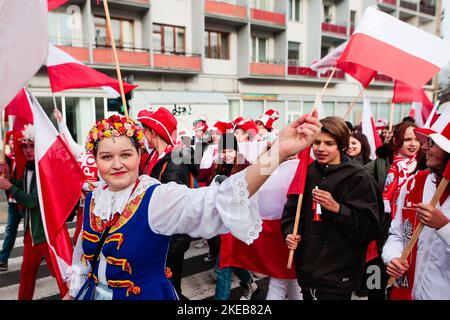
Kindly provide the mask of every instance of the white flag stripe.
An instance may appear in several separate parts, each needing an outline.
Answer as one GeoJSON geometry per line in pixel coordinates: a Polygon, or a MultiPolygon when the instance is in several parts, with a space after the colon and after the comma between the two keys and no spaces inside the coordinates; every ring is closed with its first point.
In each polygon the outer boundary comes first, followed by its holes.
{"type": "Polygon", "coordinates": [[[388,44],[410,54],[425,60],[441,68],[445,66],[450,59],[448,52],[450,52],[450,42],[444,40],[434,35],[402,21],[386,13],[380,11],[370,7],[367,8],[356,29],[353,34],[361,33],[372,37],[380,41],[388,44]]]}
{"type": "Polygon", "coordinates": [[[373,130],[372,121],[373,117],[369,98],[364,94],[363,110],[362,121],[362,132],[367,138],[369,142],[370,148],[370,159],[372,160],[376,159],[376,152],[375,154],[376,148],[375,139],[373,130]]]}
{"type": "Polygon", "coordinates": [[[46,63],[47,67],[55,66],[57,65],[70,63],[83,64],[67,53],[51,44],[49,44],[49,51],[46,63]]]}

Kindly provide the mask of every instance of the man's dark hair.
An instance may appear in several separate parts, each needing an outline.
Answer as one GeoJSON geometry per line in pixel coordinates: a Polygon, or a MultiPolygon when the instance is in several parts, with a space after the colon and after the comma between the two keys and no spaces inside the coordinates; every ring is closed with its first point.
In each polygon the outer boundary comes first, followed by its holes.
{"type": "Polygon", "coordinates": [[[415,119],[413,117],[407,116],[403,118],[402,121],[403,122],[410,122],[415,123],[415,119]]]}

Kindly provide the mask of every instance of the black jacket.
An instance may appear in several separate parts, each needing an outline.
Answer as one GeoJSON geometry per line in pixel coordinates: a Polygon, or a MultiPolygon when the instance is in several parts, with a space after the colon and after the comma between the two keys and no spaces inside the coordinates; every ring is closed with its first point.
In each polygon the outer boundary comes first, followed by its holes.
{"type": "MultiPolygon", "coordinates": [[[[340,165],[321,165],[316,161],[309,166],[302,205],[299,228],[301,236],[301,240],[294,256],[297,278],[302,289],[315,289],[319,288],[330,293],[350,293],[359,287],[362,272],[365,261],[367,247],[370,241],[380,236],[384,208],[381,194],[374,180],[358,162],[345,159],[340,165]],[[335,201],[340,204],[340,213],[332,213],[322,207],[322,222],[313,222],[312,199],[312,189],[316,186],[331,193],[335,201]]],[[[289,195],[283,212],[281,228],[285,236],[293,231],[298,195],[289,195]]]]}
{"type": "MultiPolygon", "coordinates": [[[[191,164],[192,154],[190,148],[182,147],[184,148],[175,148],[158,161],[153,168],[150,176],[164,183],[173,182],[190,187],[190,178],[189,171],[196,175],[196,168],[191,164]],[[167,164],[163,171],[163,167],[167,163],[167,164]]],[[[169,248],[169,255],[172,253],[178,253],[188,251],[191,239],[189,235],[185,234],[177,234],[172,236],[169,248]]]]}

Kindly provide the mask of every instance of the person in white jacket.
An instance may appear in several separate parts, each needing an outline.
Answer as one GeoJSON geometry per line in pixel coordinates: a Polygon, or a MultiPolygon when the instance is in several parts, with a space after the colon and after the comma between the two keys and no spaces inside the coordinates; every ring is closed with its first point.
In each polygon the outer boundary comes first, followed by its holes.
{"type": "Polygon", "coordinates": [[[439,183],[442,179],[444,171],[450,158],[450,119],[449,114],[442,114],[441,119],[442,126],[434,131],[428,130],[427,139],[423,146],[426,156],[426,163],[430,171],[420,171],[409,179],[402,188],[399,199],[398,211],[390,227],[388,239],[383,249],[382,257],[387,267],[387,273],[397,279],[390,295],[390,299],[410,299],[421,300],[450,299],[450,189],[448,185],[435,208],[429,205],[439,183]],[[416,245],[407,260],[403,262],[399,259],[419,221],[425,225],[416,245]]]}

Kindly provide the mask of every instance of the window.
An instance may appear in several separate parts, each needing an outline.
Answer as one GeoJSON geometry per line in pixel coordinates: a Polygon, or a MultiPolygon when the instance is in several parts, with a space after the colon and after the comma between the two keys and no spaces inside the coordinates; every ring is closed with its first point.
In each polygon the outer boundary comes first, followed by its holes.
{"type": "Polygon", "coordinates": [[[329,5],[324,5],[324,22],[327,23],[331,23],[332,21],[332,13],[331,6],[329,5]]]}
{"type": "Polygon", "coordinates": [[[330,51],[331,47],[327,46],[321,46],[321,59],[325,57],[330,51]]]}
{"type": "Polygon", "coordinates": [[[300,43],[294,42],[290,42],[289,40],[288,45],[288,64],[294,66],[299,66],[300,64],[300,43]]]}
{"type": "Polygon", "coordinates": [[[185,53],[185,28],[183,27],[172,26],[159,24],[154,24],[153,29],[153,42],[154,50],[162,52],[175,53],[185,53]]]}
{"type": "Polygon", "coordinates": [[[288,10],[289,14],[289,18],[291,21],[295,21],[299,22],[300,20],[300,14],[301,10],[300,6],[301,4],[301,0],[289,0],[289,5],[288,10]]]}
{"type": "Polygon", "coordinates": [[[220,32],[212,31],[205,31],[205,57],[212,59],[218,59],[229,60],[229,34],[220,32]]]}
{"type": "Polygon", "coordinates": [[[83,45],[82,36],[82,27],[81,18],[80,14],[75,13],[71,14],[64,12],[53,11],[48,13],[49,25],[49,37],[51,42],[56,45],[69,46],[74,46],[74,47],[83,45]]]}
{"type": "Polygon", "coordinates": [[[262,10],[269,10],[269,0],[253,0],[253,7],[262,10]]]}
{"type": "MultiPolygon", "coordinates": [[[[111,18],[111,25],[113,33],[114,40],[117,47],[122,48],[134,48],[134,25],[133,21],[111,18]]],[[[106,28],[106,19],[103,17],[95,17],[94,21],[95,23],[95,43],[97,47],[106,46],[112,46],[112,42],[106,28]]]]}
{"type": "Polygon", "coordinates": [[[355,27],[356,23],[356,13],[358,12],[354,11],[350,11],[350,27],[353,28],[355,27]]]}
{"type": "Polygon", "coordinates": [[[267,63],[268,61],[267,53],[268,49],[268,39],[264,38],[254,37],[252,37],[252,61],[255,62],[267,63]]]}

